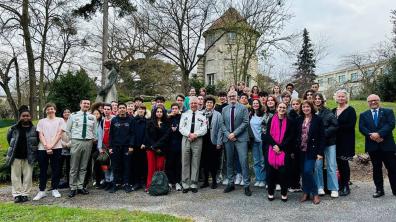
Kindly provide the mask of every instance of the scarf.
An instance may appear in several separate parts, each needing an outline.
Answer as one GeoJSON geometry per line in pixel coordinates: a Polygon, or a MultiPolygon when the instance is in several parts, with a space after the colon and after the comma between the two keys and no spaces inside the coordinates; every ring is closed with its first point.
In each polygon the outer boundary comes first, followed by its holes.
{"type": "MultiPolygon", "coordinates": [[[[277,114],[275,114],[272,119],[271,122],[270,134],[274,140],[277,144],[281,144],[283,140],[286,131],[287,125],[287,121],[285,117],[281,120],[279,119],[277,114]]],[[[285,155],[284,151],[279,152],[281,153],[276,153],[273,149],[272,145],[269,145],[268,160],[270,165],[276,169],[278,169],[283,166],[284,166],[285,155]]]]}

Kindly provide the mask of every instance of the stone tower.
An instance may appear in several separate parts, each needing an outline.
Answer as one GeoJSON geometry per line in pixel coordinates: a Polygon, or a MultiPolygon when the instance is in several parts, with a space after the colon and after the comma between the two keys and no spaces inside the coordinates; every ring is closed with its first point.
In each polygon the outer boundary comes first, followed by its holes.
{"type": "Polygon", "coordinates": [[[247,22],[235,8],[230,8],[205,31],[203,35],[205,38],[205,50],[208,49],[205,56],[198,55],[202,57],[197,66],[197,76],[205,80],[205,85],[211,85],[219,83],[220,81],[228,85],[235,84],[240,81],[245,81],[250,88],[256,83],[258,60],[255,52],[248,61],[243,60],[249,52],[243,49],[254,47],[244,47],[256,42],[260,35],[257,31],[253,30],[247,22]]]}

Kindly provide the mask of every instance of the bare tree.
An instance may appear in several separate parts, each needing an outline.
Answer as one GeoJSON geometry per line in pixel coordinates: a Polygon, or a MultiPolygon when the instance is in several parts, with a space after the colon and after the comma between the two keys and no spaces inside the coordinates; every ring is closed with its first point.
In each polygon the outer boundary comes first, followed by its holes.
{"type": "Polygon", "coordinates": [[[213,19],[216,14],[216,0],[165,0],[152,3],[146,1],[142,1],[138,8],[136,15],[137,24],[140,31],[146,35],[154,42],[158,45],[162,56],[171,61],[179,67],[182,77],[182,85],[183,91],[187,91],[189,83],[189,77],[191,72],[195,68],[202,57],[196,56],[199,54],[205,55],[207,52],[221,36],[216,39],[213,44],[205,48],[202,47],[203,33],[212,23],[213,19]]]}
{"type": "Polygon", "coordinates": [[[11,78],[9,75],[13,63],[16,67],[17,65],[17,57],[13,57],[8,63],[5,67],[1,67],[0,70],[0,86],[2,87],[6,94],[7,98],[7,100],[14,114],[15,119],[19,118],[18,117],[18,111],[17,104],[16,104],[11,92],[10,86],[9,85],[11,78]]]}

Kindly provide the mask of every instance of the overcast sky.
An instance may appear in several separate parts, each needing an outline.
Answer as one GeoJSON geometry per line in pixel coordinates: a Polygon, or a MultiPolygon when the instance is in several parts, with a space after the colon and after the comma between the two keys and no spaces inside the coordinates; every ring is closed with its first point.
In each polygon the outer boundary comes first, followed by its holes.
{"type": "MultiPolygon", "coordinates": [[[[313,42],[318,41],[327,46],[328,57],[326,57],[317,64],[317,74],[337,69],[341,64],[340,60],[343,56],[358,52],[363,52],[368,50],[380,42],[389,39],[391,36],[392,25],[390,21],[390,13],[391,9],[396,9],[396,0],[291,0],[290,10],[294,16],[286,27],[285,32],[296,32],[301,31],[304,27],[308,29],[313,42]]],[[[291,61],[284,56],[277,55],[274,69],[277,70],[284,70],[291,67],[284,64],[290,64],[296,61],[291,61]]]]}

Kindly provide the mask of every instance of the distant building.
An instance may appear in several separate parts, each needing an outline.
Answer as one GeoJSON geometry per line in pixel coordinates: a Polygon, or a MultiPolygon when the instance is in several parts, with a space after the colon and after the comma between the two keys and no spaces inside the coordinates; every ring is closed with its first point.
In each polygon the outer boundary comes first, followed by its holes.
{"type": "Polygon", "coordinates": [[[246,76],[242,77],[240,69],[241,59],[244,52],[242,49],[246,47],[241,46],[240,34],[250,36],[250,42],[256,41],[260,35],[259,33],[251,28],[246,21],[237,10],[233,8],[230,8],[205,31],[203,35],[205,38],[205,49],[212,46],[207,52],[205,56],[197,55],[202,58],[197,66],[197,76],[205,80],[205,85],[214,85],[220,81],[228,85],[230,85],[240,81],[246,82],[249,87],[253,86],[256,82],[255,80],[257,76],[258,60],[255,52],[250,61],[246,76]]]}
{"type": "Polygon", "coordinates": [[[350,92],[352,95],[356,95],[361,91],[362,83],[362,79],[367,78],[373,79],[373,75],[376,76],[382,74],[387,74],[389,71],[386,60],[381,62],[370,64],[363,65],[359,68],[355,67],[343,68],[335,71],[319,74],[316,80],[320,85],[320,91],[324,93],[330,94],[334,93],[338,89],[343,88],[350,92]]]}

